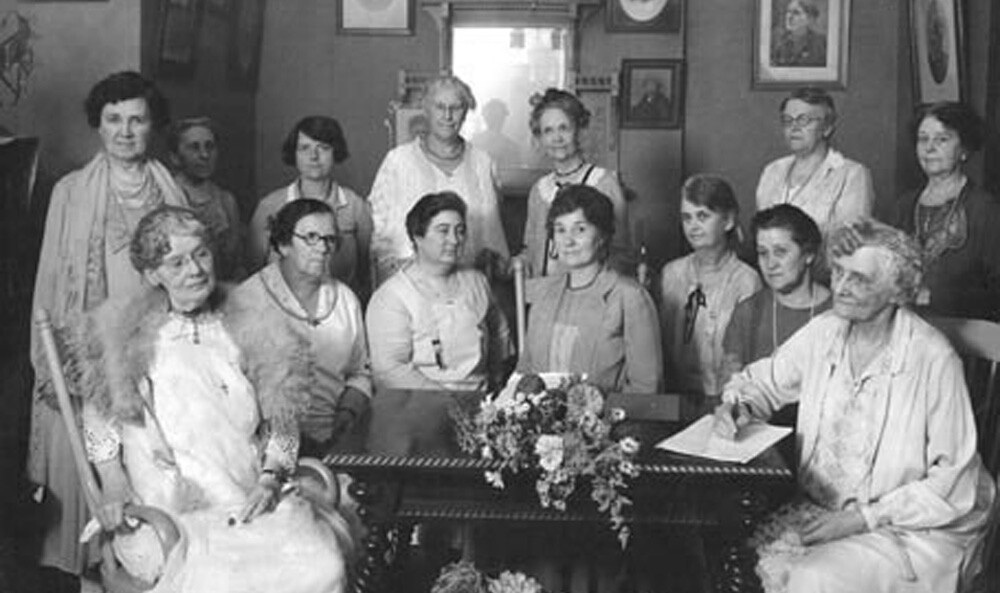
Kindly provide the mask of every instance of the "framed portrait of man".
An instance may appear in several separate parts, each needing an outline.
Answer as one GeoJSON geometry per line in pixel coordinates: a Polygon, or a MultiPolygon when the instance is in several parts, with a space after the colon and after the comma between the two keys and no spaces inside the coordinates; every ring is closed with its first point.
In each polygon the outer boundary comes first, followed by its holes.
{"type": "Polygon", "coordinates": [[[757,0],[754,32],[753,77],[753,88],[787,88],[806,85],[830,88],[846,88],[847,82],[849,46],[850,0],[757,0]]]}
{"type": "Polygon", "coordinates": [[[623,60],[621,74],[622,78],[620,103],[621,129],[662,128],[672,129],[681,127],[683,114],[683,60],[652,59],[623,60]]]}

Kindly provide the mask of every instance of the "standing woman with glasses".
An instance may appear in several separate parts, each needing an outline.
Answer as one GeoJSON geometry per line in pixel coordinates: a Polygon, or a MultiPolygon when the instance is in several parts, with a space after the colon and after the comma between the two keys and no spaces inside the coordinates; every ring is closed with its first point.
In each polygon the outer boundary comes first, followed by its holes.
{"type": "Polygon", "coordinates": [[[792,154],[780,158],[768,164],[762,172],[756,192],[756,207],[758,211],[780,204],[791,204],[803,210],[817,223],[824,235],[837,223],[871,215],[875,199],[870,173],[866,167],[846,157],[831,146],[837,115],[833,100],[824,90],[808,87],[795,90],[781,102],[780,120],[785,140],[792,154]]]}
{"type": "Polygon", "coordinates": [[[694,252],[667,263],[661,273],[661,313],[668,388],[714,396],[720,394],[726,375],[723,353],[723,340],[726,328],[737,304],[760,290],[761,282],[755,270],[738,259],[735,250],[740,240],[738,224],[739,206],[731,186],[720,177],[709,175],[695,175],[688,179],[682,188],[681,217],[684,235],[694,252]]]}

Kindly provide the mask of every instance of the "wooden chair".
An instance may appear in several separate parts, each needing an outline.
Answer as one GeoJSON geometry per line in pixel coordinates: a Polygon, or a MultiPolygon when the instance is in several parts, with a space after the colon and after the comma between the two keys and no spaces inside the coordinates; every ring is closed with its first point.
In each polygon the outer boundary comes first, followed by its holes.
{"type": "MultiPolygon", "coordinates": [[[[1000,406],[1000,323],[982,320],[940,317],[932,317],[927,320],[947,336],[962,359],[977,426],[978,450],[988,470],[1000,487],[1000,406]]],[[[984,545],[982,559],[982,571],[968,590],[973,591],[1000,591],[1000,501],[994,505],[994,513],[984,545]]]]}

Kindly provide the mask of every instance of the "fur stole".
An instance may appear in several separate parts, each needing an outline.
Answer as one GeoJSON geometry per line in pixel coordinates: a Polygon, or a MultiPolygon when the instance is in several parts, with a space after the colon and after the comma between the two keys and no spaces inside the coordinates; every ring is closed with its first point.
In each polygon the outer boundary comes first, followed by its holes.
{"type": "MultiPolygon", "coordinates": [[[[146,380],[155,355],[155,346],[160,330],[169,318],[168,300],[163,290],[151,289],[127,301],[107,301],[82,320],[59,332],[63,348],[63,366],[69,388],[75,395],[94,404],[102,415],[131,423],[142,423],[144,405],[138,386],[146,380]]],[[[289,330],[282,320],[251,309],[238,298],[230,299],[228,287],[220,285],[210,299],[209,306],[222,312],[224,326],[240,351],[242,370],[254,387],[262,418],[271,430],[297,435],[297,419],[308,403],[313,364],[308,345],[289,330]]]]}

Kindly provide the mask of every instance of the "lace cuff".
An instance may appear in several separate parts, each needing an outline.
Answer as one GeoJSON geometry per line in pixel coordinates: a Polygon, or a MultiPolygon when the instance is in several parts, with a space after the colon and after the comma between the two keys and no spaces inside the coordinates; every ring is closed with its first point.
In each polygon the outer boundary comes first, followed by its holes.
{"type": "Polygon", "coordinates": [[[278,433],[271,433],[269,436],[265,445],[263,467],[268,468],[290,471],[294,470],[298,456],[299,442],[298,436],[294,435],[278,433]]]}
{"type": "Polygon", "coordinates": [[[91,406],[85,405],[82,412],[83,424],[83,433],[86,452],[88,458],[91,462],[98,463],[114,459],[119,456],[121,444],[120,434],[113,422],[103,417],[91,406]]]}

